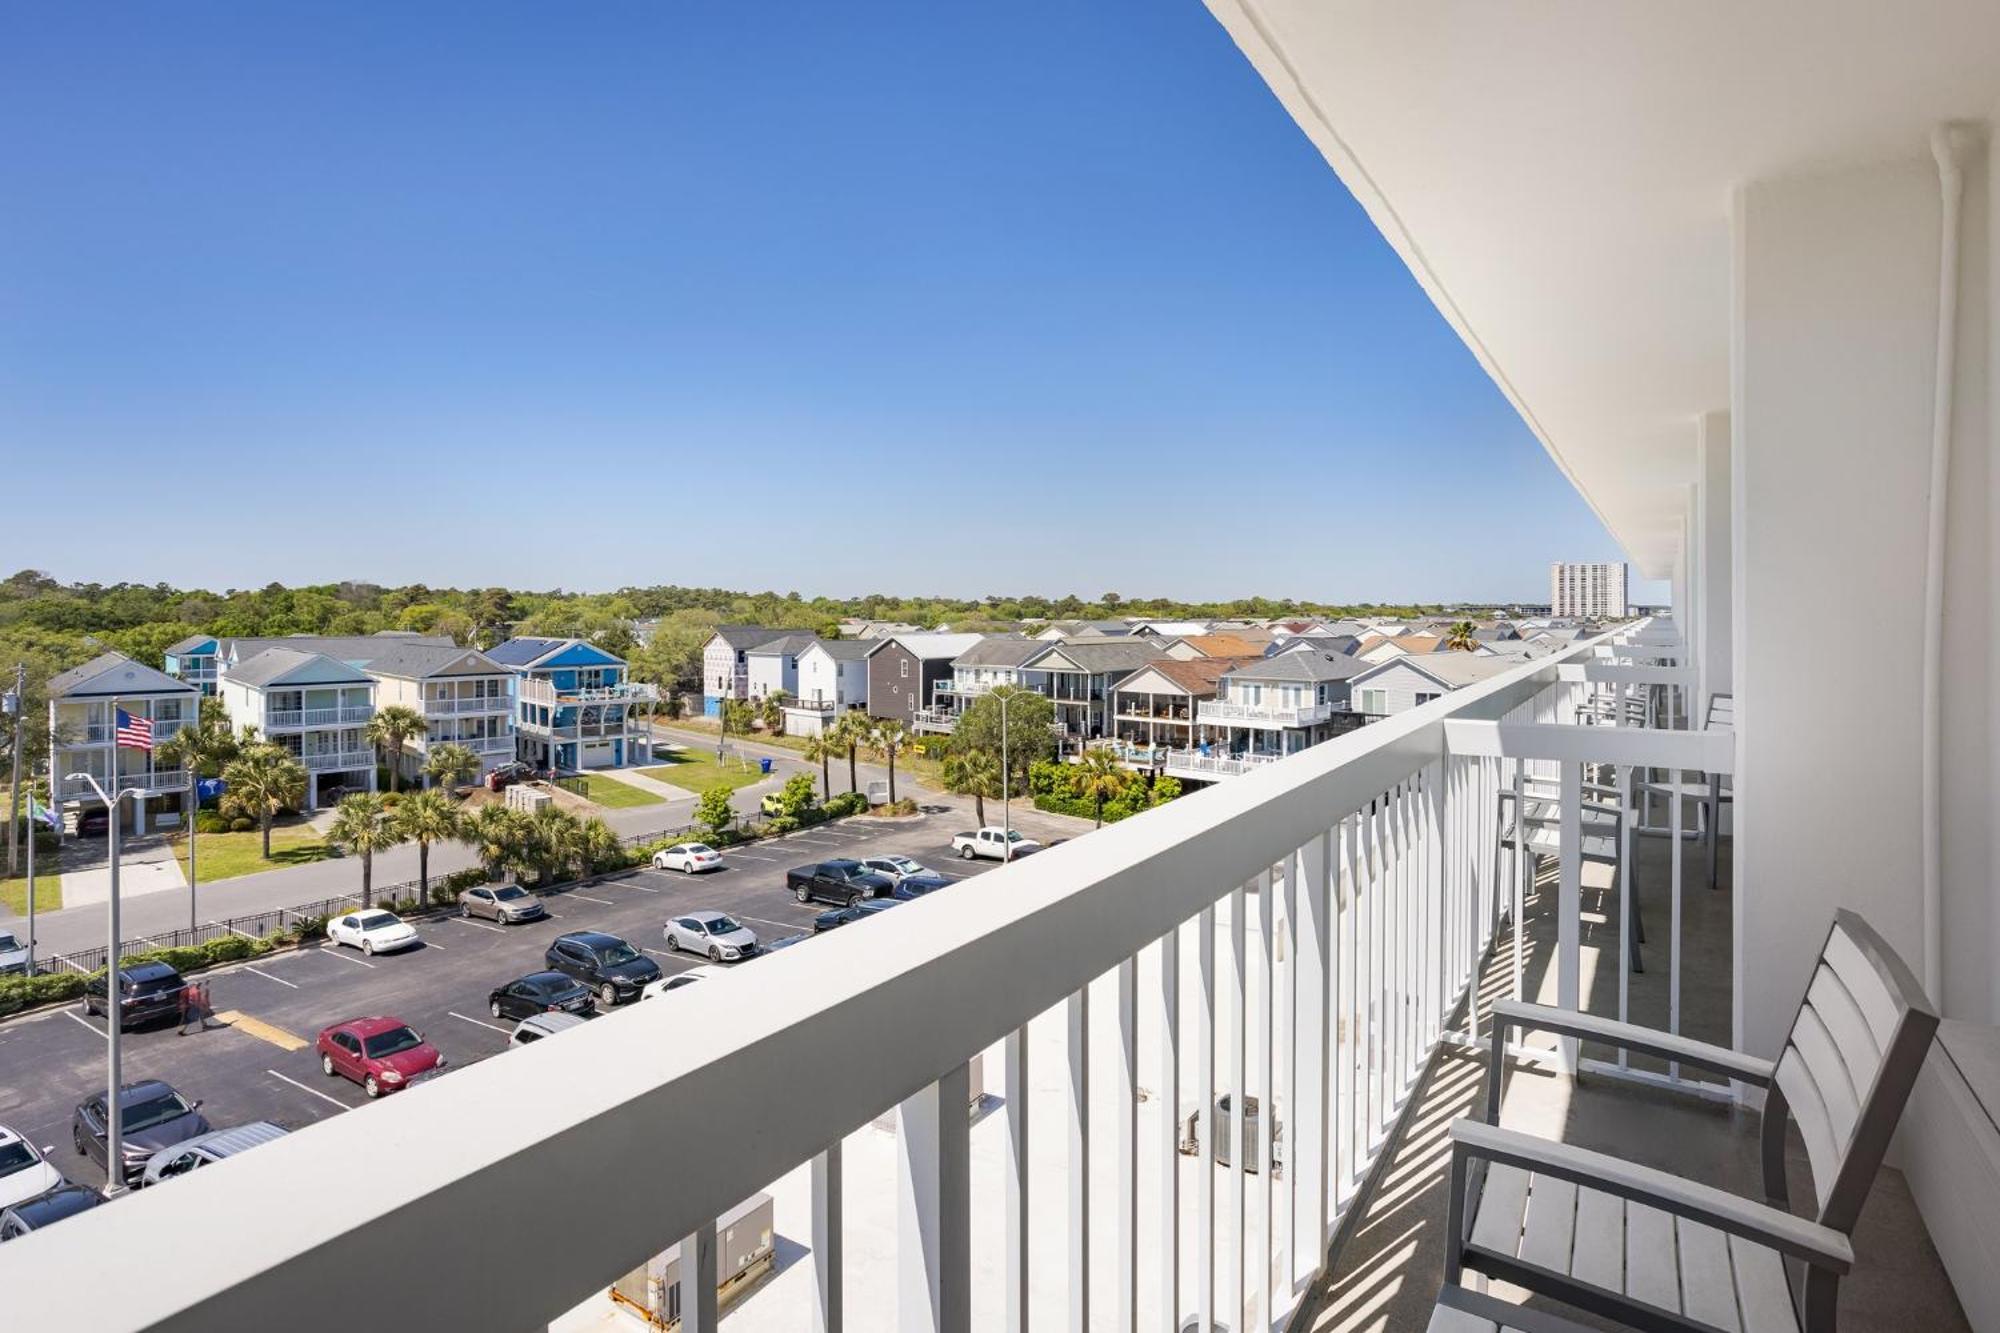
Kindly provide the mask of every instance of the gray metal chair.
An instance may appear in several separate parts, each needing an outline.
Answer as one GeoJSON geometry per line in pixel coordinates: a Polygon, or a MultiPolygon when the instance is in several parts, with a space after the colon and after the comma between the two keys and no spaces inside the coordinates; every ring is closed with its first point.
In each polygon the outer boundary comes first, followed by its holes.
{"type": "Polygon", "coordinates": [[[1838,911],[1780,1057],[1775,1063],[1694,1040],[1576,1012],[1504,1001],[1495,1005],[1486,1122],[1455,1121],[1445,1277],[1450,1285],[1468,1268],[1635,1328],[1674,1333],[1779,1329],[1823,1333],[1834,1328],[1838,1281],[1854,1264],[1850,1237],[1937,1028],[1938,1018],[1908,967],[1861,917],[1838,911]],[[1509,1033],[1541,1029],[1671,1060],[1766,1089],[1761,1148],[1765,1203],[1608,1156],[1504,1129],[1498,1123],[1509,1033]],[[1787,1120],[1797,1126],[1805,1146],[1817,1207],[1812,1220],[1790,1213],[1785,1149],[1787,1120]]]}

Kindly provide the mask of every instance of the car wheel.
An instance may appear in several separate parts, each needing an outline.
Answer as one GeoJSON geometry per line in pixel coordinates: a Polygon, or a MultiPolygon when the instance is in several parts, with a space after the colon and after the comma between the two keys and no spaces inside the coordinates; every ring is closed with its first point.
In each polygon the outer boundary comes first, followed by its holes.
{"type": "Polygon", "coordinates": [[[497,1000],[491,1002],[489,1006],[491,1014],[496,1020],[504,1017],[501,1004],[497,1000]]]}
{"type": "Polygon", "coordinates": [[[370,1074],[364,1079],[363,1089],[366,1096],[371,1099],[379,1098],[381,1090],[374,1075],[370,1074]]]}
{"type": "Polygon", "coordinates": [[[90,996],[86,995],[83,1001],[83,1011],[86,1016],[96,1016],[97,1012],[94,1001],[90,996]]]}
{"type": "Polygon", "coordinates": [[[855,907],[861,900],[862,895],[856,894],[851,894],[846,901],[845,906],[851,909],[855,907]]]}
{"type": "Polygon", "coordinates": [[[320,1062],[324,1075],[331,1077],[336,1075],[336,1070],[330,1054],[322,1053],[320,1062]]]}
{"type": "Polygon", "coordinates": [[[711,946],[708,952],[708,957],[712,963],[720,963],[722,960],[721,950],[716,946],[711,946]]]}
{"type": "Polygon", "coordinates": [[[968,861],[975,858],[975,852],[969,845],[960,849],[960,859],[968,861]]]}
{"type": "Polygon", "coordinates": [[[797,901],[802,904],[808,903],[810,899],[810,894],[808,888],[804,886],[800,886],[795,891],[795,896],[797,901]]]}
{"type": "Polygon", "coordinates": [[[682,865],[683,874],[690,874],[694,873],[695,867],[691,861],[684,861],[682,865]]]}
{"type": "Polygon", "coordinates": [[[80,1131],[73,1127],[72,1134],[73,1145],[78,1155],[88,1157],[88,1154],[83,1137],[80,1131]]]}
{"type": "Polygon", "coordinates": [[[376,951],[372,941],[364,940],[361,949],[365,956],[372,957],[376,951]]]}
{"type": "Polygon", "coordinates": [[[599,987],[599,996],[601,1005],[607,1009],[613,1007],[617,1001],[617,992],[615,986],[607,982],[599,987]]]}
{"type": "Polygon", "coordinates": [[[671,952],[679,952],[679,946],[677,936],[669,933],[666,938],[667,949],[671,952]]]}

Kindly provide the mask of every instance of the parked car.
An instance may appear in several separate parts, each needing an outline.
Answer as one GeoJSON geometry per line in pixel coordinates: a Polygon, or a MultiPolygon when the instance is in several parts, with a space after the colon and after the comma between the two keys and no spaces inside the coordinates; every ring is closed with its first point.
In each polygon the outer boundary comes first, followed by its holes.
{"type": "Polygon", "coordinates": [[[811,934],[806,932],[798,932],[762,944],[760,952],[766,955],[794,946],[811,938],[811,934]]]}
{"type": "MultiPolygon", "coordinates": [[[[157,1151],[209,1132],[213,1127],[200,1113],[200,1101],[189,1101],[165,1081],[154,1079],[125,1084],[119,1091],[121,1122],[121,1180],[128,1186],[157,1151]]],[[[107,1171],[107,1097],[100,1092],[77,1105],[72,1120],[72,1141],[78,1153],[107,1171]]]]}
{"type": "Polygon", "coordinates": [[[538,896],[517,885],[492,886],[477,886],[463,891],[459,898],[461,914],[468,917],[481,916],[506,925],[545,918],[547,910],[538,896]]]}
{"type": "Polygon", "coordinates": [[[344,1077],[361,1085],[366,1095],[372,1099],[424,1081],[445,1069],[446,1057],[403,1020],[388,1015],[352,1019],[328,1027],[319,1032],[316,1044],[322,1070],[329,1077],[344,1077]]]}
{"type": "Polygon", "coordinates": [[[1022,835],[1018,830],[987,825],[979,830],[956,833],[951,840],[951,848],[963,859],[982,857],[990,859],[1011,860],[1039,850],[1040,844],[1022,835]]]}
{"type": "Polygon", "coordinates": [[[108,835],[109,821],[108,813],[102,806],[82,812],[78,817],[76,827],[76,837],[92,837],[108,835]]]}
{"type": "Polygon", "coordinates": [[[270,1121],[256,1121],[245,1125],[212,1132],[158,1152],[148,1161],[137,1182],[141,1188],[184,1174],[284,1136],[288,1131],[270,1121]]]}
{"type": "Polygon", "coordinates": [[[485,784],[490,791],[498,792],[515,783],[535,778],[535,771],[532,766],[518,761],[510,761],[499,765],[488,772],[485,778],[485,784]]]}
{"type": "Polygon", "coordinates": [[[723,912],[703,910],[670,919],[663,930],[668,950],[693,953],[705,956],[713,963],[737,961],[758,953],[758,940],[754,933],[723,912]]]}
{"type": "Polygon", "coordinates": [[[700,965],[679,973],[668,975],[646,986],[641,995],[642,999],[656,998],[671,991],[683,988],[705,979],[725,975],[728,970],[714,965],[700,965]]]}
{"type": "Polygon", "coordinates": [[[410,947],[418,943],[420,938],[415,928],[390,911],[377,909],[350,913],[328,920],[325,933],[332,943],[359,948],[365,955],[372,956],[379,952],[389,952],[410,947]]]}
{"type": "Polygon", "coordinates": [[[723,868],[722,853],[702,843],[690,842],[676,844],[654,854],[651,860],[653,868],[663,870],[678,870],[689,874],[723,868]]]}
{"type": "Polygon", "coordinates": [[[911,875],[935,874],[913,858],[892,854],[861,859],[860,864],[864,869],[887,878],[895,885],[911,875]]]}
{"type": "Polygon", "coordinates": [[[777,792],[772,792],[764,795],[760,800],[759,807],[761,814],[768,818],[778,817],[786,813],[785,805],[781,794],[777,792]]]}
{"type": "MultiPolygon", "coordinates": [[[[178,1016],[180,997],[186,983],[176,969],[165,963],[154,962],[129,965],[119,970],[117,1019],[122,1030],[164,1016],[178,1016]]],[[[101,974],[88,978],[84,987],[83,1010],[87,1017],[108,1012],[106,978],[101,974]]]]}
{"type": "Polygon", "coordinates": [[[8,1127],[0,1124],[0,1207],[10,1206],[46,1193],[62,1184],[64,1179],[60,1171],[48,1162],[32,1142],[8,1127]]]}
{"type": "Polygon", "coordinates": [[[106,1202],[105,1197],[95,1189],[79,1184],[65,1184],[49,1192],[0,1211],[0,1242],[4,1242],[37,1230],[106,1202]]]}
{"type": "Polygon", "coordinates": [[[23,974],[27,971],[28,953],[27,949],[12,932],[0,931],[0,976],[15,974],[23,974]]]}
{"type": "Polygon", "coordinates": [[[947,887],[954,882],[950,879],[934,872],[925,871],[921,873],[908,875],[896,883],[887,896],[891,900],[911,900],[947,887]]]}
{"type": "Polygon", "coordinates": [[[786,885],[800,904],[818,901],[847,906],[887,892],[894,884],[887,877],[864,869],[860,862],[850,859],[838,859],[794,868],[786,873],[786,885]]]}
{"type": "Polygon", "coordinates": [[[521,1019],[537,1013],[565,1012],[586,1015],[595,1012],[590,990],[562,972],[541,971],[526,975],[493,990],[489,995],[489,1009],[494,1018],[521,1019]]]}
{"type": "Polygon", "coordinates": [[[822,913],[814,920],[814,933],[823,932],[853,922],[866,919],[890,908],[900,905],[902,899],[888,898],[868,900],[822,913]]]}
{"type": "Polygon", "coordinates": [[[568,975],[596,991],[599,1007],[608,1009],[618,1003],[637,999],[644,986],[661,977],[661,966],[625,940],[605,932],[580,931],[558,936],[545,951],[545,961],[551,969],[568,975]]]}
{"type": "Polygon", "coordinates": [[[584,1023],[586,1019],[578,1014],[566,1012],[532,1014],[520,1020],[508,1038],[510,1046],[525,1045],[584,1023]]]}

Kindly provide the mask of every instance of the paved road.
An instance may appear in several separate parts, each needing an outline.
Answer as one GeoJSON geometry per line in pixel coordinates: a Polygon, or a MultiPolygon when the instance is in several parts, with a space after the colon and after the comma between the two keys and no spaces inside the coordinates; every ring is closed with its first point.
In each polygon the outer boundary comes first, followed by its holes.
{"type": "MultiPolygon", "coordinates": [[[[671,973],[703,960],[664,953],[664,921],[673,913],[703,907],[726,909],[766,939],[807,930],[822,906],[799,906],[783,888],[784,870],[812,860],[893,852],[910,855],[954,878],[983,873],[995,864],[952,859],[948,838],[966,822],[954,811],[894,822],[849,821],[726,852],[728,869],[699,876],[647,870],[548,899],[553,920],[506,928],[451,917],[421,925],[422,947],[366,960],[354,951],[324,945],[208,973],[215,1006],[230,1017],[230,1027],[179,1037],[170,1022],[131,1032],[124,1046],[124,1078],[165,1078],[190,1098],[204,1099],[203,1113],[219,1128],[262,1118],[294,1129],[366,1103],[358,1086],[322,1075],[310,1043],[325,1025],[355,1016],[389,1013],[411,1022],[456,1066],[506,1051],[509,1025],[493,1021],[485,1005],[491,988],[542,965],[542,952],[556,935],[576,929],[606,929],[646,949],[671,973]]],[[[69,1007],[0,1024],[0,1121],[48,1149],[57,1167],[94,1185],[102,1176],[71,1147],[69,1125],[74,1104],[104,1084],[102,1022],[69,1007]]],[[[1072,836],[1074,822],[1031,812],[1018,824],[1038,836],[1072,836]]]]}

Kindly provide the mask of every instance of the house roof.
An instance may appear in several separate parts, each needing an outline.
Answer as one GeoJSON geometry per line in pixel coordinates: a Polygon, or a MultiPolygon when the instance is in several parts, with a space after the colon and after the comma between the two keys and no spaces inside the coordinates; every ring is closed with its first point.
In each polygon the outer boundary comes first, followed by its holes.
{"type": "Polygon", "coordinates": [[[874,640],[851,639],[818,639],[812,645],[836,660],[846,661],[866,659],[879,644],[874,640]]]}
{"type": "Polygon", "coordinates": [[[196,634],[184,638],[166,648],[164,652],[169,655],[181,655],[193,652],[197,648],[218,643],[215,635],[196,634]]]}
{"type": "Polygon", "coordinates": [[[488,658],[506,667],[527,666],[547,655],[564,644],[566,640],[556,638],[514,637],[487,651],[488,658]]]}
{"type": "Polygon", "coordinates": [[[372,676],[391,676],[406,679],[423,679],[439,674],[467,659],[475,659],[475,665],[483,666],[489,674],[506,674],[508,668],[476,649],[419,645],[393,649],[372,660],[365,669],[372,676]]]}
{"type": "Polygon", "coordinates": [[[1272,655],[1232,670],[1228,674],[1231,679],[1319,682],[1353,679],[1376,666],[1343,653],[1301,650],[1272,655]]]}
{"type": "Polygon", "coordinates": [[[1156,675],[1191,696],[1212,696],[1217,692],[1219,680],[1231,671],[1263,660],[1254,654],[1232,658],[1216,657],[1189,659],[1164,658],[1145,664],[1118,686],[1122,690],[1135,689],[1134,682],[1147,675],[1156,675]]]}
{"type": "Polygon", "coordinates": [[[1160,620],[1156,621],[1142,620],[1131,624],[1128,633],[1148,633],[1164,638],[1184,637],[1208,633],[1212,627],[1209,622],[1193,620],[1160,620]]]}
{"type": "Polygon", "coordinates": [[[783,633],[778,637],[763,641],[745,650],[749,655],[777,655],[801,653],[818,641],[815,635],[803,632],[783,633]]]}
{"type": "Polygon", "coordinates": [[[1025,664],[1051,670],[1063,668],[1046,664],[1047,659],[1059,656],[1081,671],[1092,674],[1117,670],[1131,670],[1165,658],[1160,642],[1149,638],[1106,638],[1099,637],[1046,642],[1042,645],[1046,651],[1025,664]]]}
{"type": "Polygon", "coordinates": [[[1352,655],[1358,651],[1361,641],[1356,635],[1344,634],[1312,634],[1292,636],[1277,643],[1272,650],[1273,654],[1298,651],[1311,651],[1334,652],[1352,655]]]}
{"type": "Polygon", "coordinates": [[[1188,646],[1206,658],[1245,657],[1260,656],[1276,639],[1269,631],[1234,630],[1226,632],[1197,633],[1184,635],[1173,641],[1188,646]]]}
{"type": "Polygon", "coordinates": [[[922,660],[954,659],[979,644],[984,636],[968,633],[918,633],[896,635],[889,639],[881,640],[881,644],[896,643],[922,660]]]}
{"type": "Polygon", "coordinates": [[[1416,657],[1403,657],[1372,665],[1366,664],[1365,679],[1357,678],[1355,684],[1362,685],[1376,676],[1400,667],[1416,671],[1447,689],[1457,689],[1522,666],[1520,658],[1498,655],[1487,656],[1463,652],[1449,652],[1416,657]]]}
{"type": "Polygon", "coordinates": [[[239,664],[271,648],[284,648],[304,653],[324,655],[351,665],[363,665],[391,652],[414,646],[455,647],[455,642],[447,636],[423,635],[405,631],[385,631],[374,635],[356,636],[296,635],[290,636],[217,638],[218,647],[223,656],[233,655],[239,664]]]}
{"type": "Polygon", "coordinates": [[[794,632],[783,629],[775,629],[752,625],[717,625],[713,635],[722,639],[731,647],[742,652],[772,639],[784,636],[794,632]]]}
{"type": "Polygon", "coordinates": [[[158,694],[195,694],[196,687],[117,652],[106,652],[79,666],[52,676],[47,684],[51,698],[117,697],[158,694]]]}
{"type": "Polygon", "coordinates": [[[315,680],[315,684],[353,683],[371,684],[371,678],[350,664],[327,654],[280,647],[265,649],[247,658],[241,658],[226,674],[226,679],[232,682],[261,688],[281,681],[314,662],[324,662],[335,668],[333,675],[315,680]]]}
{"type": "Polygon", "coordinates": [[[1131,625],[1121,620],[1051,620],[1041,626],[1036,633],[1045,633],[1052,630],[1067,638],[1090,635],[1123,637],[1131,633],[1131,625]]]}
{"type": "Polygon", "coordinates": [[[1050,650],[1050,642],[1014,635],[997,635],[984,638],[954,659],[954,666],[1018,667],[1050,650]]]}

